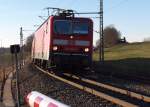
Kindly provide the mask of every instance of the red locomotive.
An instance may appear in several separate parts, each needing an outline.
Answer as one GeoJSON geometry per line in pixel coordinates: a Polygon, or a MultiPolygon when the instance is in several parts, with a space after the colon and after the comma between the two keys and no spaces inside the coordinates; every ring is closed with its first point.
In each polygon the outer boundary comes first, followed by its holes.
{"type": "Polygon", "coordinates": [[[64,11],[59,13],[59,14],[55,16],[51,16],[36,30],[34,34],[34,38],[32,44],[32,56],[33,62],[43,67],[51,66],[66,67],[77,67],[81,68],[90,67],[92,62],[92,57],[93,37],[93,24],[92,20],[88,18],[84,18],[74,17],[73,13],[69,11],[64,11]]]}

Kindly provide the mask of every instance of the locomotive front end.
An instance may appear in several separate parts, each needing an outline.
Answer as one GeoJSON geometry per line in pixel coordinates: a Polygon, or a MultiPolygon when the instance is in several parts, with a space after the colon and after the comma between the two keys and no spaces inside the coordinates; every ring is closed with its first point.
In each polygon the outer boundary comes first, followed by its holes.
{"type": "Polygon", "coordinates": [[[86,18],[82,18],[66,17],[62,18],[58,17],[54,17],[52,20],[51,28],[53,37],[52,36],[51,51],[52,61],[53,61],[55,65],[63,67],[82,67],[80,68],[90,67],[92,62],[92,53],[93,35],[93,23],[90,19],[86,18]]]}

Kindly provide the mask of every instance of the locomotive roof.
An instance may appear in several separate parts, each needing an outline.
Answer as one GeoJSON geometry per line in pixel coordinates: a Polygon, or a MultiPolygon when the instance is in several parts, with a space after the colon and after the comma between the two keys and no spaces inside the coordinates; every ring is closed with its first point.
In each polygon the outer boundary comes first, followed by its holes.
{"type": "Polygon", "coordinates": [[[63,17],[61,16],[62,17],[59,16],[49,16],[40,26],[36,29],[34,33],[39,29],[40,29],[43,24],[45,24],[45,22],[47,22],[50,18],[51,17],[62,18],[60,17],[64,18],[73,19],[88,19],[92,20],[90,18],[80,17],[63,17]]]}

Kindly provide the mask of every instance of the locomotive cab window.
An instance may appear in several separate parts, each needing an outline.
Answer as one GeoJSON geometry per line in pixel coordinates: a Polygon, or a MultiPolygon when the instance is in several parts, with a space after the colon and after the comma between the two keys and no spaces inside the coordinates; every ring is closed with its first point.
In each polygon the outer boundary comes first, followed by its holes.
{"type": "Polygon", "coordinates": [[[87,35],[89,32],[89,24],[86,22],[75,21],[65,20],[55,20],[54,23],[54,31],[56,34],[71,35],[69,34],[80,35],[87,35]]]}
{"type": "Polygon", "coordinates": [[[88,23],[73,23],[73,29],[72,30],[73,34],[84,34],[82,35],[88,34],[88,23]]]}
{"type": "Polygon", "coordinates": [[[72,25],[71,27],[71,21],[63,20],[58,20],[54,22],[54,32],[57,34],[71,34],[71,29],[72,25]]]}

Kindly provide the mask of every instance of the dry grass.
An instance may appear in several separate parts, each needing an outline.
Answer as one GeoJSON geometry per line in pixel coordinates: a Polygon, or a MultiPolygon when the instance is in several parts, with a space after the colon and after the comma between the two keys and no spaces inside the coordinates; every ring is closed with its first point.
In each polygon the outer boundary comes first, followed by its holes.
{"type": "Polygon", "coordinates": [[[4,69],[0,69],[0,82],[3,82],[4,78],[5,78],[4,73],[4,69]]]}
{"type": "MultiPolygon", "coordinates": [[[[110,71],[117,72],[122,72],[126,73],[135,74],[142,76],[150,76],[150,43],[134,43],[132,44],[128,44],[113,46],[115,47],[105,49],[105,63],[107,70],[109,69],[110,67],[110,71]]],[[[100,65],[98,61],[98,52],[95,52],[93,56],[93,59],[95,63],[94,67],[98,70],[102,70],[102,67],[100,65]]],[[[105,72],[106,70],[103,69],[105,72]]]]}
{"type": "MultiPolygon", "coordinates": [[[[118,60],[122,59],[137,58],[150,58],[150,42],[146,42],[148,43],[135,43],[129,44],[117,45],[113,47],[109,48],[105,48],[105,60],[118,60]]],[[[98,59],[98,52],[95,52],[93,56],[93,60],[96,61],[98,61],[99,57],[98,59]]]]}
{"type": "Polygon", "coordinates": [[[13,69],[12,67],[6,67],[8,68],[0,67],[0,82],[2,82],[6,79],[9,74],[13,69]]]}

